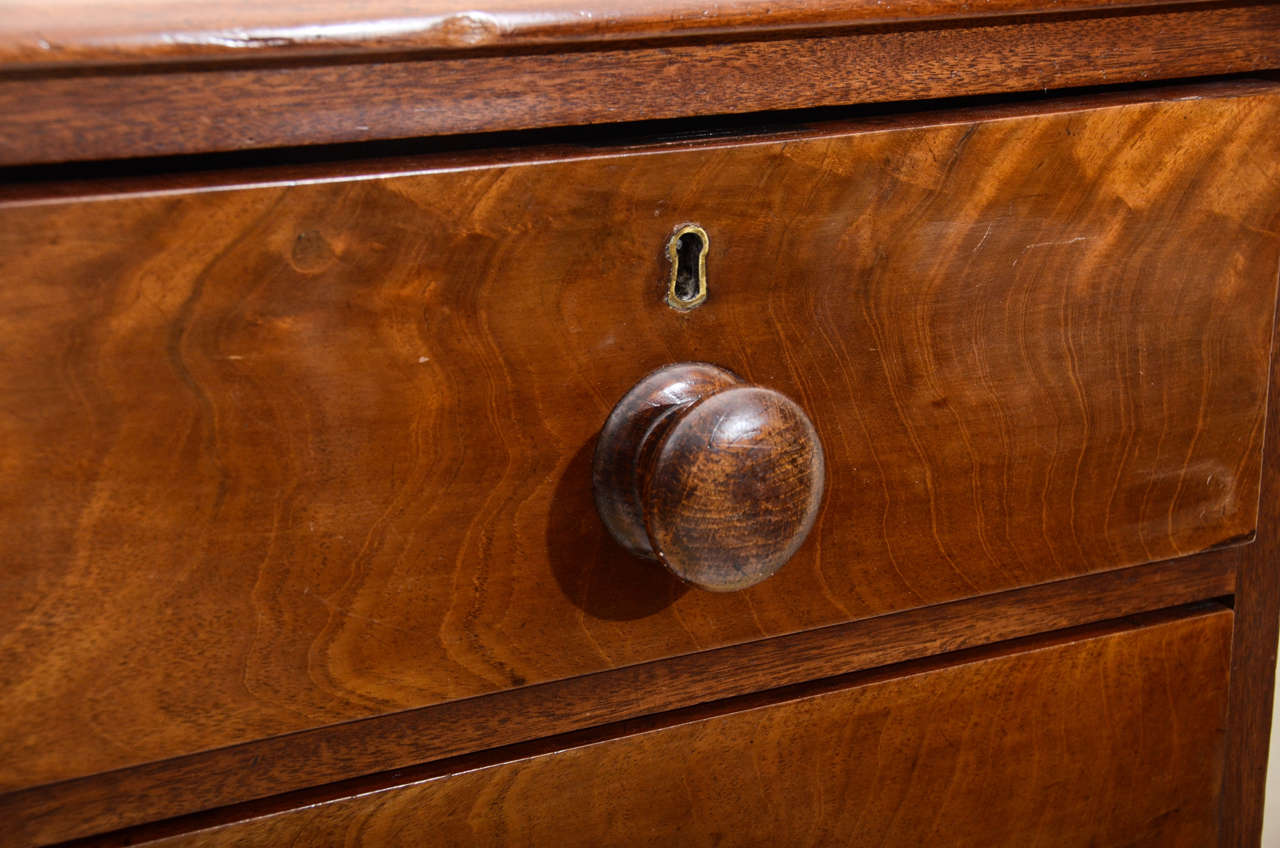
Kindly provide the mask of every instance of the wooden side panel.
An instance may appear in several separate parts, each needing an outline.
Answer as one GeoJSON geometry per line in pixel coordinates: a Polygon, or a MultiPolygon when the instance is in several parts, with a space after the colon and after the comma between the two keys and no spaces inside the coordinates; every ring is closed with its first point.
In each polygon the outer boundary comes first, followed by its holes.
{"type": "MultiPolygon", "coordinates": [[[[1263,830],[1270,742],[1273,730],[1272,713],[1277,663],[1277,642],[1280,625],[1280,474],[1275,463],[1280,455],[1280,409],[1272,402],[1264,447],[1266,469],[1261,483],[1258,537],[1254,544],[1222,553],[1233,555],[1238,574],[1234,595],[1235,631],[1233,639],[1229,723],[1222,815],[1223,829],[1221,845],[1225,848],[1254,848],[1260,844],[1263,830]]],[[[1271,398],[1280,397],[1280,371],[1273,362],[1270,380],[1271,398]]],[[[1269,767],[1280,768],[1274,761],[1269,767]]],[[[1280,331],[1280,314],[1276,326],[1280,331]]]]}
{"type": "Polygon", "coordinates": [[[835,130],[806,138],[448,170],[388,178],[0,207],[0,563],[0,788],[16,789],[294,731],[1207,549],[1249,537],[1255,524],[1280,218],[1280,98],[1265,87],[1240,96],[1141,103],[929,126],[835,130]],[[828,453],[828,498],[808,543],[779,575],[748,591],[723,596],[691,591],[615,549],[591,510],[590,459],[594,436],[614,402],[649,369],[678,360],[709,360],[794,398],[811,415],[828,453]],[[666,237],[682,222],[700,222],[710,235],[708,302],[684,315],[664,305],[666,237]]]}
{"type": "Polygon", "coordinates": [[[1232,615],[1220,611],[876,682],[332,801],[158,841],[167,846],[323,845],[748,845],[1011,846],[1202,848],[1215,842],[1232,615]]]}

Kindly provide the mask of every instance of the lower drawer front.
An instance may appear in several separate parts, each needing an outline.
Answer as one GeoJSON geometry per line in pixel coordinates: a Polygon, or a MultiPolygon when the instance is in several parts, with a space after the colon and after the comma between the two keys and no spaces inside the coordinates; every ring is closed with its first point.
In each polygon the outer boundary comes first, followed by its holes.
{"type": "Polygon", "coordinates": [[[956,845],[1207,846],[1214,842],[1233,613],[1215,606],[1153,616],[987,652],[959,662],[861,677],[856,683],[761,705],[748,705],[631,734],[279,812],[161,841],[171,845],[396,844],[618,845],[631,844],[799,845],[850,842],[877,846],[956,845]]]}

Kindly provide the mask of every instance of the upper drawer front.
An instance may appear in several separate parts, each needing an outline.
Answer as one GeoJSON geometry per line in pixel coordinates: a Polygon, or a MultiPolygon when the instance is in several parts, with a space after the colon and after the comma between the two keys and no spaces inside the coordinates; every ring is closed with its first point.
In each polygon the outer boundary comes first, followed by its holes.
{"type": "Polygon", "coordinates": [[[873,845],[882,848],[935,845],[959,848],[1042,845],[1088,848],[1202,848],[1215,844],[1232,613],[1219,608],[1141,627],[1039,646],[664,727],[324,802],[158,841],[167,846],[371,845],[654,846],[873,845]]]}
{"type": "Polygon", "coordinates": [[[0,680],[0,788],[28,785],[335,722],[1204,549],[1249,535],[1255,525],[1280,213],[1280,98],[1268,87],[1244,94],[837,128],[805,137],[433,170],[380,178],[10,205],[0,209],[0,493],[0,680]],[[593,512],[590,460],[594,439],[614,403],[646,371],[682,359],[711,361],[794,398],[811,416],[827,452],[827,496],[811,539],[776,577],[738,594],[693,592],[615,548],[593,512]],[[708,301],[686,314],[665,305],[667,236],[686,221],[708,232],[708,301]]]}

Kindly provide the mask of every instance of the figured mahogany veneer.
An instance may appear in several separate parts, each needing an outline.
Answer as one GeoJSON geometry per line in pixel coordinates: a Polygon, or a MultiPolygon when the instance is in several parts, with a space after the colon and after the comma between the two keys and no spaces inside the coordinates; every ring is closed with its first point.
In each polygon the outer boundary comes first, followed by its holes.
{"type": "Polygon", "coordinates": [[[759,698],[663,726],[630,729],[626,735],[457,771],[379,790],[363,791],[144,843],[157,846],[383,845],[854,845],[981,847],[1057,846],[1199,848],[1215,843],[1232,615],[1220,607],[1174,617],[1163,613],[1122,626],[1037,639],[956,662],[882,672],[771,702],[759,698]]]}
{"type": "Polygon", "coordinates": [[[793,139],[632,150],[526,163],[448,167],[397,177],[10,204],[0,209],[0,433],[7,448],[0,475],[5,521],[0,528],[0,679],[5,679],[0,787],[16,789],[304,729],[1187,553],[1250,538],[1255,525],[1280,219],[1280,98],[1265,84],[1228,96],[1055,109],[998,119],[828,129],[793,139]],[[776,578],[733,596],[691,591],[615,547],[593,514],[589,465],[596,432],[615,400],[650,369],[679,360],[709,360],[786,394],[807,410],[828,452],[828,498],[810,540],[776,578]],[[707,303],[685,314],[665,305],[666,237],[685,220],[710,233],[707,303]]]}
{"type": "MultiPolygon", "coordinates": [[[[1233,594],[1239,554],[1259,551],[1258,543],[1166,562],[1154,563],[944,604],[432,706],[294,733],[1,795],[0,815],[16,845],[38,845],[126,827],[118,836],[127,843],[142,825],[149,834],[183,832],[212,817],[223,821],[302,804],[328,792],[349,793],[407,781],[409,772],[438,774],[468,767],[478,758],[508,757],[484,750],[500,746],[507,751],[541,745],[561,746],[566,733],[654,713],[967,649],[1036,634],[1233,594]],[[164,826],[147,827],[147,821],[168,820],[164,826]],[[223,808],[206,816],[196,811],[223,808]]],[[[1261,805],[1260,787],[1233,780],[1238,770],[1251,767],[1251,756],[1236,754],[1224,784],[1224,812],[1232,827],[1256,833],[1261,823],[1249,821],[1261,805]]],[[[1256,731],[1255,714],[1269,715],[1270,697],[1249,695],[1245,700],[1233,694],[1232,749],[1256,731]]],[[[1256,686],[1256,673],[1232,673],[1232,690],[1256,686]]],[[[1236,611],[1236,639],[1246,646],[1256,633],[1243,631],[1236,611]]],[[[1232,652],[1253,662],[1264,661],[1246,649],[1232,652]]],[[[1261,751],[1266,749],[1266,727],[1262,727],[1261,751]]]]}

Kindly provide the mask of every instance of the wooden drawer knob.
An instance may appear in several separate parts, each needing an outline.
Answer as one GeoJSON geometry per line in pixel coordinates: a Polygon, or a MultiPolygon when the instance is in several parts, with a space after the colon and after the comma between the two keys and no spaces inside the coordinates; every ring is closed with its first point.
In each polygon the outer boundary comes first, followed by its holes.
{"type": "Polygon", "coordinates": [[[597,510],[615,540],[637,556],[658,560],[682,580],[713,592],[744,589],[776,573],[798,549],[811,529],[824,491],[824,456],[816,430],[802,409],[779,392],[746,383],[731,372],[706,363],[683,363],[664,367],[641,380],[616,405],[603,428],[594,455],[593,482],[597,510]]]}

